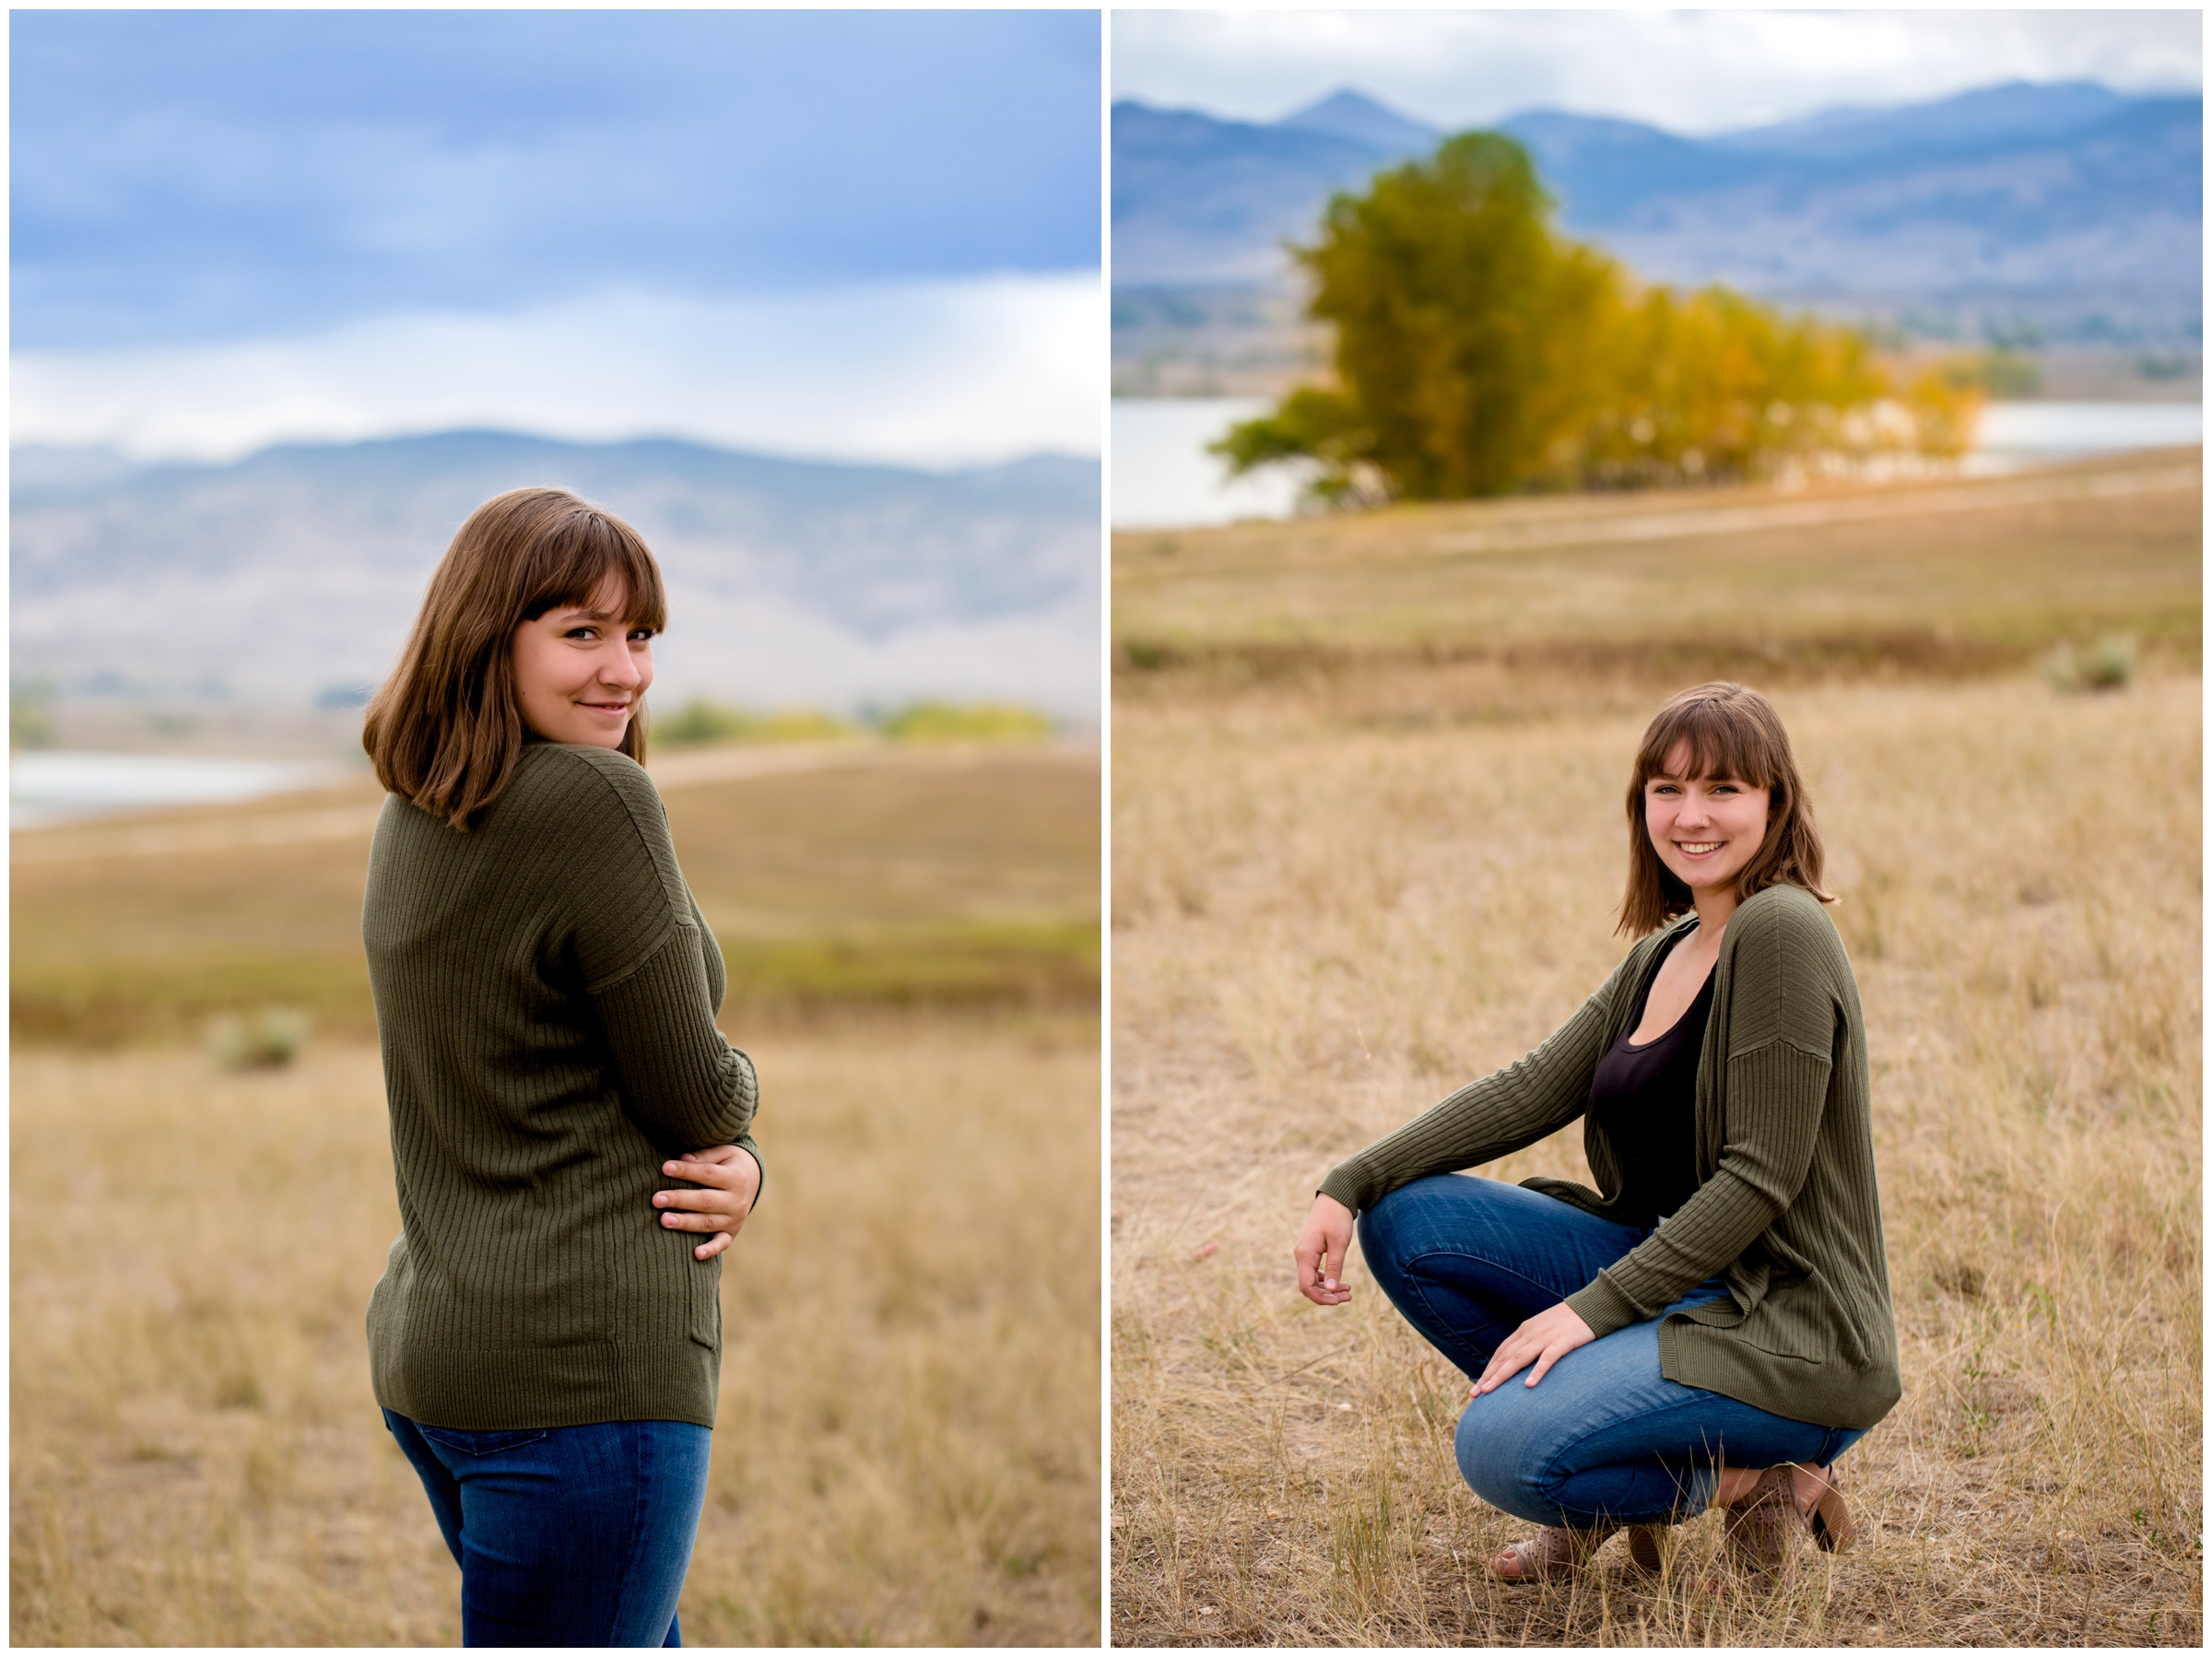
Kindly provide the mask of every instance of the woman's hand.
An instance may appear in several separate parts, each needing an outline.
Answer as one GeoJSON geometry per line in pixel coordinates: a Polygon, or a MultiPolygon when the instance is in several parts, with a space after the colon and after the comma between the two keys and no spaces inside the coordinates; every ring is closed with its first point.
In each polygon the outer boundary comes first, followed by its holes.
{"type": "Polygon", "coordinates": [[[761,1178],[760,1167],[749,1152],[730,1144],[691,1153],[663,1164],[663,1174],[697,1183],[703,1189],[660,1191],[653,1198],[665,1228],[714,1233],[692,1251],[697,1259],[710,1260],[728,1247],[744,1222],[758,1193],[761,1178]]]}
{"type": "Polygon", "coordinates": [[[1487,1368],[1471,1389],[1470,1398],[1490,1392],[1534,1361],[1536,1366],[1525,1384],[1533,1388],[1561,1356],[1596,1338],[1585,1322],[1563,1301],[1525,1321],[1498,1347],[1487,1368]]]}
{"type": "Polygon", "coordinates": [[[1353,1233],[1354,1215],[1344,1204],[1324,1194],[1318,1194],[1297,1239],[1294,1249],[1300,1290],[1312,1302],[1324,1306],[1341,1304],[1348,1300],[1352,1290],[1339,1280],[1353,1233]]]}

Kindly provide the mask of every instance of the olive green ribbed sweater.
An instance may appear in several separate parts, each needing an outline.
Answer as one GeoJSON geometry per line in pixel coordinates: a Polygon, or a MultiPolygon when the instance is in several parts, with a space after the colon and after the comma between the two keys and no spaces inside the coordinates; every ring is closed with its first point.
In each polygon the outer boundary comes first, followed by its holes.
{"type": "Polygon", "coordinates": [[[659,1171],[668,1156],[745,1139],[758,1099],[753,1066],[713,1027],[725,982],[720,953],[679,873],[659,797],[641,767],[611,749],[528,742],[509,786],[466,833],[396,796],[388,798],[375,833],[362,920],[386,1083],[402,1230],[368,1308],[373,1391],[382,1405],[430,1426],[500,1430],[660,1418],[712,1427],[721,1356],[720,1262],[694,1259],[700,1234],[663,1228],[651,1194],[674,1183],[659,1171]]]}
{"type": "MultiPolygon", "coordinates": [[[[1901,1395],[1874,1160],[1863,1015],[1844,946],[1820,903],[1804,889],[1779,885],[1754,895],[1737,909],[1724,933],[1696,1087],[1696,1159],[1701,1186],[1659,1229],[1566,1300],[1598,1336],[1654,1317],[1706,1277],[1724,1275],[1729,1296],[1665,1318],[1659,1342],[1663,1374],[1791,1418],[1834,1428],[1871,1428],[1901,1395]]],[[[1594,1067],[1626,1026],[1669,927],[1639,943],[1594,995],[1561,1028],[1524,1059],[1468,1086],[1336,1167],[1319,1189],[1359,1212],[1413,1179],[1481,1165],[1534,1143],[1584,1114],[1594,1067]]],[[[1585,1155],[1600,1190],[1546,1177],[1523,1183],[1608,1219],[1623,1181],[1614,1149],[1599,1124],[1585,1122],[1585,1155]]]]}

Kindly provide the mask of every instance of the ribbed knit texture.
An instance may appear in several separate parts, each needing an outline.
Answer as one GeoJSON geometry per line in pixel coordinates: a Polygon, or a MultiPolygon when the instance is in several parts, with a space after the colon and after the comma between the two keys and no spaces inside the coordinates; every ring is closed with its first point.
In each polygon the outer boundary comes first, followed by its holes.
{"type": "MultiPolygon", "coordinates": [[[[1800,888],[1778,885],[1740,905],[1724,933],[1698,1075],[1695,1151],[1700,1187],[1656,1232],[1566,1300],[1598,1335],[1658,1316],[1666,1305],[1710,1276],[1724,1276],[1730,1296],[1665,1318],[1659,1334],[1663,1374],[1794,1419],[1834,1428],[1871,1428],[1901,1396],[1873,1150],[1864,1020],[1843,944],[1819,901],[1800,888]]],[[[1637,944],[1597,993],[1559,1030],[1522,1060],[1466,1087],[1335,1168],[1319,1189],[1358,1212],[1412,1180],[1484,1164],[1534,1143],[1584,1114],[1594,1069],[1630,1019],[1668,931],[1694,923],[1688,916],[1637,944]]],[[[1585,1155],[1599,1190],[1550,1177],[1523,1183],[1610,1220],[1622,1186],[1619,1160],[1601,1125],[1585,1122],[1585,1155]]]]}
{"type": "Polygon", "coordinates": [[[720,1263],[692,1257],[701,1234],[664,1228],[651,1195],[678,1184],[659,1172],[667,1157],[746,1138],[758,1101],[753,1066],[713,1027],[725,982],[720,952],[680,876],[658,794],[640,766],[611,749],[530,742],[506,791],[466,833],[394,795],[387,799],[373,841],[362,925],[377,1010],[402,1227],[367,1313],[373,1386],[379,1404],[422,1423],[462,1429],[510,1429],[659,1418],[713,1426],[721,1346],[720,1263]]]}

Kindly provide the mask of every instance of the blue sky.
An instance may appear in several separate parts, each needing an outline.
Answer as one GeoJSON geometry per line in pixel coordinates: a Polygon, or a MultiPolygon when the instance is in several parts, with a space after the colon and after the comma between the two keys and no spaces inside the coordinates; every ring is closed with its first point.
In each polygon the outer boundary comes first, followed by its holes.
{"type": "Polygon", "coordinates": [[[201,342],[298,331],[398,310],[512,310],[617,286],[696,297],[842,283],[1094,268],[1099,264],[1099,28],[1095,15],[1063,12],[311,12],[17,11],[10,17],[14,336],[18,348],[74,348],[201,342]]]}
{"type": "Polygon", "coordinates": [[[954,468],[1041,452],[1100,452],[1105,314],[1100,281],[1100,23],[1095,11],[58,11],[11,14],[12,429],[15,442],[110,447],[141,459],[227,460],[277,441],[343,441],[480,426],[585,441],[663,435],[783,455],[954,468]]]}

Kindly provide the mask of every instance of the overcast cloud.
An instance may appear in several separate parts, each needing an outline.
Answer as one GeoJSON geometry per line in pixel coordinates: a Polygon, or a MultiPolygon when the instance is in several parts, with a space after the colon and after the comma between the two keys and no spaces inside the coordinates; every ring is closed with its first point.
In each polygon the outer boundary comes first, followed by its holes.
{"type": "Polygon", "coordinates": [[[1880,106],[1924,100],[2006,81],[2093,80],[2124,91],[2200,91],[2202,83],[2202,12],[2185,11],[1124,11],[1112,16],[1112,96],[1252,121],[1272,121],[1346,86],[1363,91],[1406,114],[1445,128],[1482,124],[1538,107],[1634,119],[1689,135],[1763,125],[1843,104],[1880,106]]]}
{"type": "Polygon", "coordinates": [[[700,300],[621,290],[496,316],[404,313],[368,319],[323,333],[261,340],[120,350],[17,352],[11,364],[14,442],[111,446],[140,460],[229,461],[278,441],[343,441],[460,429],[518,430],[582,442],[664,435],[765,454],[944,468],[999,462],[1041,452],[1098,455],[1106,310],[1096,273],[839,286],[796,293],[700,300]]]}

